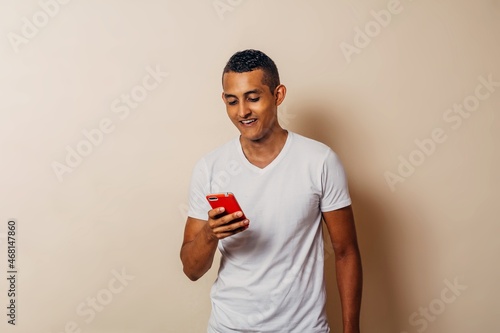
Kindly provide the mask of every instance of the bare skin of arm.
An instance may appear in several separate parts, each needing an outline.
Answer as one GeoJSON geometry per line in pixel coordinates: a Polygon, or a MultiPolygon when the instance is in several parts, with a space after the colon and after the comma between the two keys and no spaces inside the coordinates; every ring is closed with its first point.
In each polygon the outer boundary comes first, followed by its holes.
{"type": "Polygon", "coordinates": [[[184,238],[180,253],[181,260],[183,264],[183,270],[187,277],[193,281],[197,280],[201,277],[211,268],[219,240],[228,237],[245,230],[249,224],[248,220],[232,223],[230,222],[243,215],[240,211],[220,217],[220,214],[224,212],[223,207],[213,209],[208,212],[208,221],[188,217],[185,225],[184,238]]]}
{"type": "Polygon", "coordinates": [[[337,281],[342,308],[343,328],[343,333],[360,333],[360,327],[359,322],[362,292],[362,270],[361,259],[357,241],[353,212],[351,205],[337,210],[323,213],[323,218],[326,224],[335,253],[335,260],[337,281]]]}

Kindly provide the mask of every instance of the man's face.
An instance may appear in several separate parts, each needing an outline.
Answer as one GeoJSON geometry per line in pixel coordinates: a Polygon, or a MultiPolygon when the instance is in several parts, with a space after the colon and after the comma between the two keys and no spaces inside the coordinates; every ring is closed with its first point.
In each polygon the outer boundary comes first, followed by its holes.
{"type": "Polygon", "coordinates": [[[264,74],[263,70],[258,69],[248,72],[241,73],[231,72],[225,73],[223,77],[223,89],[222,98],[226,105],[227,112],[230,119],[240,132],[243,139],[247,139],[253,141],[264,139],[270,136],[272,130],[280,128],[277,119],[277,106],[281,103],[282,99],[276,94],[271,93],[270,88],[262,83],[262,79],[264,74]]]}

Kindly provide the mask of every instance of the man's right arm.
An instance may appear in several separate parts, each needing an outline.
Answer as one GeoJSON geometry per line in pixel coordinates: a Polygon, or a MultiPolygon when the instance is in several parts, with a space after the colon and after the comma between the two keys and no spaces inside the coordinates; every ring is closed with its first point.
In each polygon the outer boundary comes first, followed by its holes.
{"type": "Polygon", "coordinates": [[[248,227],[249,221],[245,220],[240,222],[230,223],[233,220],[243,215],[240,211],[217,218],[225,210],[222,208],[217,208],[208,211],[208,221],[188,217],[186,223],[184,234],[184,238],[180,254],[181,260],[183,264],[183,270],[187,277],[193,281],[197,280],[201,277],[211,268],[219,240],[243,231],[248,227]]]}

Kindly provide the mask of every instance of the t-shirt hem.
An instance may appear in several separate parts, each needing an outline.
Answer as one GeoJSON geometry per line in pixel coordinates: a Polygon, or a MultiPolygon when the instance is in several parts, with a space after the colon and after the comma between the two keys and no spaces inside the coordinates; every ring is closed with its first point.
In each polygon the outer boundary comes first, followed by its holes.
{"type": "Polygon", "coordinates": [[[204,215],[191,214],[189,212],[187,216],[195,219],[198,219],[206,221],[208,216],[206,212],[204,215]]]}
{"type": "Polygon", "coordinates": [[[346,207],[352,204],[352,200],[351,199],[347,199],[332,205],[329,205],[325,207],[321,207],[321,212],[328,212],[334,210],[335,210],[346,207]]]}

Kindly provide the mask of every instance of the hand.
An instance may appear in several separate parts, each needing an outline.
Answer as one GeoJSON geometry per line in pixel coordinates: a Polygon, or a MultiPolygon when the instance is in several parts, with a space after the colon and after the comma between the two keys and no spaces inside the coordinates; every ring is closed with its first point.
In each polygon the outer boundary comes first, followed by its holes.
{"type": "Polygon", "coordinates": [[[220,214],[224,212],[225,209],[222,207],[221,207],[210,210],[208,213],[208,223],[206,224],[209,235],[219,240],[233,235],[243,231],[247,229],[249,225],[249,219],[242,220],[244,221],[232,222],[232,221],[241,217],[244,214],[240,211],[222,216],[220,214]]]}

